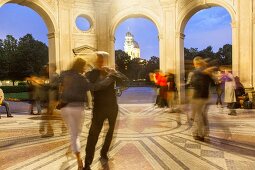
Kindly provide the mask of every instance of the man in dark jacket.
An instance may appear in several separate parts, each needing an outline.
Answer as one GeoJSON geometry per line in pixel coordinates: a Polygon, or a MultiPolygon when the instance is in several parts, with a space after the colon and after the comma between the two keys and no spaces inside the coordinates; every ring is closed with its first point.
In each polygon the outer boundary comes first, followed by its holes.
{"type": "Polygon", "coordinates": [[[191,80],[191,84],[194,89],[194,91],[192,101],[192,115],[195,116],[195,126],[193,132],[193,136],[195,140],[205,141],[204,140],[204,139],[206,132],[206,124],[208,127],[208,123],[206,107],[208,101],[209,95],[209,91],[210,83],[213,82],[212,77],[211,79],[211,74],[215,67],[207,67],[207,65],[206,61],[202,58],[198,56],[193,59],[193,62],[195,69],[192,76],[191,80]]]}
{"type": "MultiPolygon", "coordinates": [[[[94,102],[92,123],[90,127],[89,134],[87,141],[86,150],[85,165],[84,169],[89,170],[93,160],[94,156],[95,148],[97,141],[105,120],[108,119],[109,124],[109,128],[107,133],[105,139],[103,146],[100,153],[101,157],[101,161],[108,162],[108,158],[107,154],[109,150],[111,143],[118,112],[118,106],[115,91],[115,81],[107,87],[101,90],[95,91],[93,93],[93,102],[94,102]]],[[[95,83],[101,80],[108,74],[110,70],[108,68],[104,67],[105,61],[109,56],[108,53],[102,52],[97,52],[97,59],[95,64],[96,68],[86,74],[87,78],[91,83],[95,83]]],[[[116,73],[115,78],[121,80],[121,74],[116,73]]]]}

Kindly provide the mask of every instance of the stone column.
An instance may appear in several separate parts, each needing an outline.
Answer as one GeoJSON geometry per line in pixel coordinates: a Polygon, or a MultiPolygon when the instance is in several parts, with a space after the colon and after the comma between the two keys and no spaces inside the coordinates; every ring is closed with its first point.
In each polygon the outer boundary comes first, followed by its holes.
{"type": "MultiPolygon", "coordinates": [[[[95,13],[96,15],[96,23],[97,45],[97,49],[100,51],[105,51],[111,54],[112,54],[111,43],[109,32],[109,9],[110,3],[108,2],[96,2],[98,1],[94,2],[94,3],[96,11],[95,13]]],[[[114,57],[112,56],[108,59],[107,64],[110,66],[114,65],[114,57]]]]}
{"type": "Polygon", "coordinates": [[[163,12],[163,17],[161,22],[162,26],[159,31],[160,45],[160,69],[164,72],[168,70],[173,70],[171,71],[175,72],[176,58],[175,52],[176,53],[175,49],[176,44],[175,43],[175,28],[176,24],[175,17],[175,4],[169,3],[171,2],[167,2],[163,1],[165,2],[161,2],[161,4],[163,12]]]}
{"type": "Polygon", "coordinates": [[[239,61],[240,63],[239,49],[238,32],[238,25],[236,21],[232,21],[231,25],[232,27],[232,67],[233,75],[239,76],[240,74],[239,61]]]}
{"type": "Polygon", "coordinates": [[[252,49],[253,45],[252,44],[253,40],[252,31],[252,0],[246,0],[244,1],[238,1],[239,5],[238,4],[239,16],[239,51],[239,62],[238,60],[239,66],[239,73],[240,79],[243,84],[246,88],[250,88],[254,86],[253,81],[253,60],[252,53],[253,53],[252,49]]]}
{"type": "Polygon", "coordinates": [[[58,21],[59,19],[59,66],[61,70],[66,69],[69,67],[74,55],[72,51],[72,47],[71,43],[72,37],[71,30],[71,26],[73,26],[72,19],[72,6],[71,4],[60,1],[59,6],[58,21]]]}
{"type": "MultiPolygon", "coordinates": [[[[253,88],[255,85],[255,68],[254,70],[255,64],[255,14],[254,12],[252,21],[253,33],[252,35],[253,39],[252,43],[253,47],[252,52],[253,58],[252,56],[253,60],[253,68],[252,66],[253,70],[253,73],[252,71],[253,77],[253,88]]],[[[255,2],[253,2],[253,12],[255,9],[255,2]]]]}
{"type": "Polygon", "coordinates": [[[56,33],[50,33],[46,36],[48,36],[48,49],[49,59],[49,63],[51,63],[56,64],[58,72],[60,71],[58,70],[62,70],[61,66],[60,66],[59,49],[59,35],[56,33]]]}
{"type": "Polygon", "coordinates": [[[163,35],[161,34],[158,35],[159,45],[159,69],[161,70],[165,70],[165,65],[164,67],[165,63],[165,40],[163,35]]]}
{"type": "Polygon", "coordinates": [[[180,32],[176,32],[176,4],[168,1],[161,1],[161,5],[163,10],[163,28],[161,32],[161,33],[164,37],[164,38],[160,44],[160,50],[162,51],[160,54],[160,68],[164,71],[166,71],[171,70],[176,76],[176,83],[178,91],[179,99],[178,97],[179,103],[183,103],[185,100],[184,78],[184,34],[180,32]]]}
{"type": "Polygon", "coordinates": [[[111,36],[110,38],[110,42],[109,53],[111,57],[110,58],[109,63],[108,63],[110,67],[115,68],[115,40],[116,40],[114,36],[111,36]]]}
{"type": "Polygon", "coordinates": [[[185,35],[183,33],[179,32],[177,32],[176,35],[176,83],[178,91],[178,98],[180,103],[184,103],[185,101],[185,84],[184,80],[185,76],[184,63],[184,41],[185,35]]]}

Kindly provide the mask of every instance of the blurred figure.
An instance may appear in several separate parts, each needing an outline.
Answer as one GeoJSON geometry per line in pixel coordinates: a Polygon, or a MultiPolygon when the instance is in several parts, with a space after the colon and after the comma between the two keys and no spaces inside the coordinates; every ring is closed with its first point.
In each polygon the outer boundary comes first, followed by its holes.
{"type": "Polygon", "coordinates": [[[88,101],[87,104],[86,109],[91,110],[93,107],[93,98],[91,92],[92,91],[87,91],[87,97],[88,101]]]}
{"type": "Polygon", "coordinates": [[[240,78],[237,76],[235,76],[234,79],[235,79],[236,87],[235,91],[236,99],[237,100],[236,103],[236,108],[244,107],[243,106],[243,102],[249,101],[249,98],[247,93],[245,93],[245,89],[243,85],[240,81],[240,78]]]}
{"type": "Polygon", "coordinates": [[[85,68],[86,64],[86,61],[78,57],[74,62],[70,70],[65,71],[61,73],[60,77],[61,89],[61,94],[60,103],[58,106],[59,109],[61,109],[61,113],[68,127],[70,133],[71,139],[71,147],[66,151],[66,156],[71,156],[71,149],[73,153],[75,153],[79,170],[83,168],[83,164],[80,155],[80,142],[79,137],[82,130],[83,125],[84,121],[85,107],[87,100],[87,91],[92,90],[96,90],[101,88],[106,87],[114,81],[111,77],[107,76],[99,82],[95,84],[91,84],[84,75],[85,68]]]}
{"type": "MultiPolygon", "coordinates": [[[[10,110],[9,103],[4,100],[4,94],[2,89],[0,87],[0,106],[4,106],[6,110],[7,116],[8,117],[13,117],[11,114],[10,110]]],[[[0,117],[1,119],[1,114],[0,117]]]]}
{"type": "MultiPolygon", "coordinates": [[[[118,106],[116,96],[116,92],[114,87],[116,82],[113,82],[105,88],[101,90],[95,91],[93,94],[94,101],[94,105],[92,113],[93,115],[86,146],[85,166],[84,169],[86,170],[90,170],[90,166],[93,161],[95,151],[95,147],[97,143],[99,135],[103,126],[104,121],[107,119],[109,124],[109,128],[104,141],[100,154],[101,158],[100,159],[101,163],[104,162],[107,166],[108,157],[107,153],[108,153],[111,143],[118,112],[118,106]]],[[[109,58],[109,54],[105,52],[97,52],[97,58],[94,64],[96,68],[86,74],[86,75],[91,83],[95,83],[105,78],[110,70],[109,68],[105,67],[107,59],[109,58]]],[[[122,74],[115,73],[116,80],[121,81],[123,78],[128,79],[122,74]]]]}
{"type": "Polygon", "coordinates": [[[222,104],[222,95],[224,91],[225,86],[222,73],[220,72],[222,71],[217,71],[217,74],[215,74],[215,78],[216,90],[217,98],[216,103],[217,107],[223,107],[222,104]]]}
{"type": "Polygon", "coordinates": [[[192,71],[190,72],[189,72],[186,83],[185,84],[185,94],[186,96],[185,101],[186,105],[185,109],[187,118],[187,122],[185,123],[189,123],[187,124],[192,125],[192,124],[194,120],[195,116],[194,114],[196,113],[191,112],[190,114],[189,110],[191,109],[191,105],[194,92],[194,88],[191,83],[192,77],[194,74],[194,72],[192,71]]]}
{"type": "MultiPolygon", "coordinates": [[[[87,101],[86,109],[91,110],[93,107],[93,97],[91,93],[91,91],[87,91],[87,97],[88,103],[87,101]]],[[[94,68],[89,64],[87,64],[86,67],[85,73],[90,71],[94,68]]]]}
{"type": "MultiPolygon", "coordinates": [[[[53,126],[52,128],[51,122],[53,111],[56,105],[57,95],[58,91],[55,89],[58,88],[58,76],[59,75],[50,73],[50,67],[48,64],[43,67],[43,68],[40,79],[41,83],[40,84],[40,91],[39,96],[41,104],[46,110],[46,112],[42,113],[41,117],[42,119],[40,125],[40,127],[39,132],[42,134],[41,137],[53,137],[54,135],[53,126]],[[53,99],[52,100],[52,101],[49,100],[53,99]],[[46,130],[46,134],[45,132],[46,130]]],[[[55,70],[56,70],[56,68],[52,68],[55,70]]]]}
{"type": "Polygon", "coordinates": [[[41,120],[39,129],[39,133],[43,134],[42,135],[41,137],[50,137],[54,136],[53,128],[52,127],[50,123],[51,115],[52,113],[50,108],[49,110],[49,91],[50,87],[49,82],[50,82],[49,77],[49,66],[47,63],[42,69],[39,76],[33,76],[29,77],[26,79],[32,87],[33,91],[33,97],[31,105],[31,114],[35,114],[33,112],[33,106],[35,102],[38,112],[38,114],[41,114],[41,120]],[[42,108],[47,110],[45,111],[47,112],[42,113],[42,108]],[[46,134],[45,132],[46,130],[46,134]]]}
{"type": "Polygon", "coordinates": [[[30,93],[30,114],[35,115],[34,110],[34,105],[36,106],[37,110],[37,114],[41,115],[40,114],[42,113],[41,102],[42,85],[43,83],[40,77],[34,76],[33,76],[26,78],[26,79],[29,85],[30,93]]]}
{"type": "MultiPolygon", "coordinates": [[[[48,95],[47,106],[47,110],[45,115],[43,116],[44,118],[41,123],[41,133],[44,133],[46,126],[46,133],[41,136],[44,137],[50,137],[54,136],[54,131],[52,126],[51,121],[55,112],[54,112],[58,103],[59,97],[59,88],[60,78],[58,73],[56,73],[56,69],[57,69],[55,64],[52,63],[48,65],[46,69],[46,72],[48,72],[49,78],[45,84],[44,83],[45,89],[45,91],[48,95]]],[[[61,123],[61,128],[62,134],[65,134],[67,131],[67,129],[63,120],[64,119],[60,119],[61,123]]]]}
{"type": "Polygon", "coordinates": [[[159,104],[158,104],[160,108],[168,107],[167,98],[167,92],[168,88],[167,81],[167,77],[164,73],[160,72],[158,78],[157,82],[158,84],[160,89],[159,90],[159,104]]]}
{"type": "Polygon", "coordinates": [[[195,68],[193,75],[191,79],[191,84],[194,88],[194,92],[192,102],[192,109],[193,115],[195,115],[194,129],[192,133],[193,133],[193,138],[196,140],[204,141],[204,139],[206,132],[206,125],[209,126],[207,116],[207,112],[206,108],[209,96],[209,87],[211,82],[213,82],[212,78],[211,78],[214,67],[207,67],[207,64],[203,58],[199,56],[198,56],[193,59],[193,63],[195,68]]]}
{"type": "Polygon", "coordinates": [[[155,106],[159,106],[160,104],[160,91],[159,80],[160,72],[162,71],[158,70],[155,70],[154,74],[153,75],[153,80],[155,84],[156,90],[156,97],[155,106]]]}
{"type": "Polygon", "coordinates": [[[177,94],[177,90],[175,80],[175,76],[170,70],[167,74],[167,87],[168,85],[167,94],[167,98],[168,106],[170,110],[170,112],[174,112],[177,94]]]}
{"type": "Polygon", "coordinates": [[[227,107],[231,110],[230,111],[229,115],[236,115],[236,111],[233,109],[235,109],[236,97],[235,91],[236,87],[236,85],[234,77],[229,71],[225,70],[225,72],[223,76],[223,79],[225,83],[225,93],[224,102],[227,103],[227,107]]]}
{"type": "MultiPolygon", "coordinates": [[[[34,98],[35,86],[33,82],[32,82],[30,78],[32,77],[27,77],[26,80],[28,85],[29,97],[29,101],[30,107],[29,112],[31,115],[35,115],[34,110],[33,108],[36,102],[35,102],[34,98]]],[[[37,108],[37,114],[40,114],[39,110],[37,108]]]]}

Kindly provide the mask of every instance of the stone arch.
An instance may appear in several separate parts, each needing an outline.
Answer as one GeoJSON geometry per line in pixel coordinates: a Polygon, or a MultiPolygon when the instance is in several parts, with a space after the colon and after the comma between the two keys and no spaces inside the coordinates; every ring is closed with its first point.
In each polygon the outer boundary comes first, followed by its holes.
{"type": "Polygon", "coordinates": [[[227,10],[231,17],[232,23],[235,23],[236,21],[236,12],[232,6],[225,2],[221,0],[215,0],[213,1],[208,1],[205,3],[196,3],[198,2],[190,3],[187,7],[186,6],[184,10],[180,11],[180,12],[177,23],[177,30],[183,33],[186,25],[190,18],[197,12],[203,9],[206,9],[212,7],[219,6],[224,8],[227,10]]]}
{"type": "Polygon", "coordinates": [[[203,9],[206,9],[212,7],[219,6],[225,8],[229,13],[231,17],[232,23],[232,47],[233,45],[232,52],[232,61],[233,72],[237,75],[238,71],[236,66],[238,63],[238,41],[237,43],[238,38],[236,22],[237,22],[237,15],[235,10],[233,6],[232,6],[228,3],[222,0],[209,0],[205,1],[201,1],[197,2],[194,1],[190,3],[186,6],[180,11],[179,10],[179,15],[176,24],[176,61],[179,61],[175,64],[177,65],[177,70],[176,70],[178,74],[177,76],[177,80],[178,88],[180,92],[179,94],[180,96],[180,102],[184,102],[185,101],[184,90],[185,90],[183,86],[180,86],[185,83],[183,78],[184,76],[184,37],[185,39],[184,30],[185,28],[187,23],[192,16],[197,12],[203,9]]]}
{"type": "Polygon", "coordinates": [[[160,23],[160,19],[155,13],[150,10],[142,8],[138,10],[134,8],[129,8],[127,9],[122,11],[115,15],[111,21],[110,28],[110,36],[114,36],[116,29],[119,25],[122,22],[129,18],[135,18],[142,17],[148,19],[153,22],[156,26],[159,34],[160,34],[161,27],[160,23]]]}
{"type": "Polygon", "coordinates": [[[2,0],[4,1],[0,2],[0,7],[7,3],[12,3],[28,7],[32,9],[40,15],[45,23],[47,27],[48,31],[48,44],[49,62],[51,63],[55,63],[57,66],[57,68],[62,69],[60,68],[59,53],[59,41],[57,22],[52,12],[52,11],[46,3],[42,1],[35,1],[17,0],[2,0]]]}
{"type": "Polygon", "coordinates": [[[49,34],[50,33],[56,32],[57,28],[55,19],[51,11],[48,6],[47,6],[43,3],[40,1],[34,1],[16,0],[2,0],[4,1],[0,2],[0,7],[7,3],[12,3],[24,6],[26,6],[32,9],[38,13],[43,19],[47,26],[48,30],[49,34]]]}
{"type": "MultiPolygon", "coordinates": [[[[110,22],[109,31],[109,35],[111,42],[109,49],[110,53],[110,55],[113,57],[109,60],[111,60],[109,64],[113,66],[114,64],[115,66],[115,52],[114,48],[115,42],[115,32],[118,26],[124,21],[129,18],[136,18],[140,17],[145,18],[153,22],[155,25],[158,31],[158,35],[161,35],[162,25],[161,27],[160,21],[160,17],[157,15],[151,10],[150,10],[143,8],[139,8],[139,9],[132,7],[123,10],[115,15],[114,16],[110,22]]],[[[160,47],[159,48],[160,50],[160,47]]],[[[160,51],[159,52],[160,54],[160,51]]]]}

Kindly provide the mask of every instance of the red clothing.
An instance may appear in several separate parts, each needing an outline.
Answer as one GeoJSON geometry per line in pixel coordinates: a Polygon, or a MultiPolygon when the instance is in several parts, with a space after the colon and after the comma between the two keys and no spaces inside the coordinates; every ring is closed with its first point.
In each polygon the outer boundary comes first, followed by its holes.
{"type": "Polygon", "coordinates": [[[158,85],[162,87],[165,86],[167,86],[167,78],[164,76],[160,75],[158,79],[158,85]]]}

